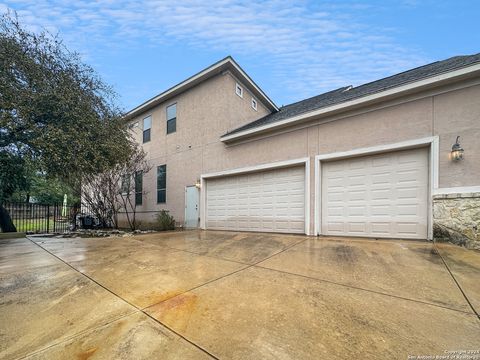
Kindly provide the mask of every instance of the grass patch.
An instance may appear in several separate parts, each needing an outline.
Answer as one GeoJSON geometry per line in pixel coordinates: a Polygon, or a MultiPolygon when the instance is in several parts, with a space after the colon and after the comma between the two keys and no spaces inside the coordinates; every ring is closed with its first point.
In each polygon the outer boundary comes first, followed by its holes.
{"type": "Polygon", "coordinates": [[[18,232],[44,232],[62,231],[68,230],[69,226],[68,221],[56,221],[55,223],[53,217],[49,218],[31,219],[13,219],[13,222],[18,232]]]}

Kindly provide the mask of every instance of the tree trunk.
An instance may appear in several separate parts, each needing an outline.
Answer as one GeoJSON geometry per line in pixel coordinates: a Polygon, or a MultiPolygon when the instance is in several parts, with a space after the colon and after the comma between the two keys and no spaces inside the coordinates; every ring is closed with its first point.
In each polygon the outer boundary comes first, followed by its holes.
{"type": "Polygon", "coordinates": [[[17,230],[11,219],[9,212],[0,204],[0,226],[1,230],[5,233],[10,232],[17,232],[17,230]]]}

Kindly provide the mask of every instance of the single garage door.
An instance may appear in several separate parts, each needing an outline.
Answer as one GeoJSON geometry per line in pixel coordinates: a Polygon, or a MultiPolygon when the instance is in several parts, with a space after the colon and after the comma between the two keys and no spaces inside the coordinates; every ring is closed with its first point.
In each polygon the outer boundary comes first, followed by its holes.
{"type": "Polygon", "coordinates": [[[363,236],[374,237],[427,239],[428,199],[428,148],[422,148],[354,158],[322,163],[322,193],[321,197],[322,205],[321,217],[323,234],[330,235],[363,236]]]}
{"type": "Polygon", "coordinates": [[[305,166],[300,167],[286,168],[211,179],[206,181],[206,225],[207,229],[271,232],[304,233],[305,229],[305,166]]]}

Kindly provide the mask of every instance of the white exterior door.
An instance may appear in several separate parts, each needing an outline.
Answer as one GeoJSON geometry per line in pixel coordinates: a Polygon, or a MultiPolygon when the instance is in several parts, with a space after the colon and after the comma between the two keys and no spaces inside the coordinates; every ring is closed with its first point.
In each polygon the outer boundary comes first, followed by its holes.
{"type": "Polygon", "coordinates": [[[206,229],[271,232],[300,233],[305,233],[305,166],[286,168],[209,179],[206,182],[206,229]]]}
{"type": "Polygon", "coordinates": [[[429,152],[427,148],[421,148],[353,158],[328,162],[322,162],[321,171],[321,233],[325,235],[360,236],[373,237],[426,239],[428,224],[428,184],[429,152]]]}
{"type": "Polygon", "coordinates": [[[187,186],[185,194],[186,199],[185,204],[186,202],[185,217],[185,228],[197,228],[199,224],[199,189],[195,186],[187,186]]]}

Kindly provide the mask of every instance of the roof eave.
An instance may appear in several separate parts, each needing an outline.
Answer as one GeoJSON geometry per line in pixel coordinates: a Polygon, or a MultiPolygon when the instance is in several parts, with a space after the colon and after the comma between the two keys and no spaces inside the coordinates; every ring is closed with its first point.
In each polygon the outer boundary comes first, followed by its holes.
{"type": "Polygon", "coordinates": [[[145,112],[163,102],[167,101],[171,98],[182,93],[206,80],[227,70],[229,70],[242,81],[246,83],[254,94],[264,105],[268,107],[270,111],[278,111],[278,107],[273,102],[235,61],[231,56],[225,58],[214,64],[154,97],[141,104],[128,112],[124,117],[127,121],[145,112]]]}
{"type": "Polygon", "coordinates": [[[311,111],[276,122],[230,134],[223,135],[220,140],[225,143],[236,141],[253,136],[283,128],[314,119],[329,116],[350,110],[399,97],[412,93],[436,87],[478,75],[480,75],[480,63],[472,65],[410,83],[361,97],[338,104],[311,111]]]}

